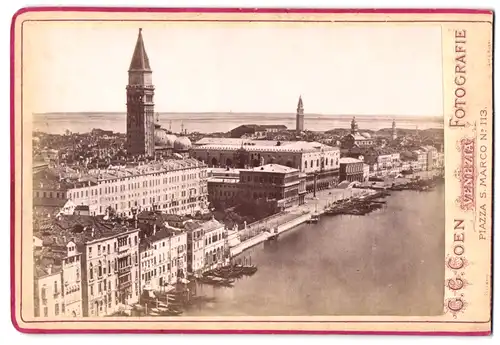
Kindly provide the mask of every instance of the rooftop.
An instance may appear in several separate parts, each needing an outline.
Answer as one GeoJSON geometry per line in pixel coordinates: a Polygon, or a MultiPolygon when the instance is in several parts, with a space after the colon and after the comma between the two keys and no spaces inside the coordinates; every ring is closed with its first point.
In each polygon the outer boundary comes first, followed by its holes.
{"type": "Polygon", "coordinates": [[[261,172],[259,171],[267,172],[282,173],[286,174],[287,173],[297,172],[300,170],[277,164],[267,164],[262,166],[252,168],[246,170],[248,171],[261,172]]]}
{"type": "Polygon", "coordinates": [[[95,186],[98,182],[106,180],[111,180],[128,177],[138,176],[156,173],[181,170],[199,167],[205,167],[205,164],[193,158],[187,158],[185,159],[171,159],[146,163],[127,164],[115,166],[111,165],[106,169],[95,169],[83,170],[75,169],[65,166],[60,166],[43,170],[34,175],[34,187],[42,189],[52,189],[63,190],[88,186],[95,186]]]}
{"type": "Polygon", "coordinates": [[[100,239],[113,237],[131,230],[136,230],[132,224],[122,223],[107,219],[103,216],[75,215],[61,215],[55,218],[36,220],[34,223],[34,235],[43,240],[45,246],[65,246],[70,240],[80,245],[100,239]]]}
{"type": "Polygon", "coordinates": [[[156,232],[152,235],[148,236],[141,240],[140,245],[141,249],[147,248],[147,246],[155,242],[161,241],[161,240],[172,237],[181,233],[183,232],[179,231],[176,231],[173,229],[169,227],[162,226],[162,227],[157,228],[156,232]]]}
{"type": "Polygon", "coordinates": [[[349,157],[344,157],[339,159],[339,163],[341,164],[358,163],[362,162],[361,160],[349,157]]]}
{"type": "Polygon", "coordinates": [[[314,152],[323,150],[326,151],[338,150],[338,148],[316,142],[296,141],[287,141],[249,140],[239,139],[221,140],[226,138],[218,138],[219,142],[214,140],[212,144],[205,144],[195,147],[195,150],[199,151],[208,150],[215,150],[236,151],[242,148],[249,151],[256,152],[256,151],[265,152],[314,152]]]}
{"type": "Polygon", "coordinates": [[[239,183],[239,177],[210,177],[207,182],[210,183],[239,183]]]}

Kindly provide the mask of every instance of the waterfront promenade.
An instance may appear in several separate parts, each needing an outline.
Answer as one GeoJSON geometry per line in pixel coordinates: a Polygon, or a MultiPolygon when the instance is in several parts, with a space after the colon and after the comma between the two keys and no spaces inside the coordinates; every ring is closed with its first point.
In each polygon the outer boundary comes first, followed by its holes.
{"type": "Polygon", "coordinates": [[[325,212],[325,207],[332,202],[368,194],[373,193],[371,190],[351,188],[353,189],[328,189],[316,192],[316,198],[311,195],[306,197],[306,203],[292,207],[281,213],[251,224],[237,233],[242,241],[231,247],[230,252],[231,257],[237,256],[246,250],[267,240],[272,236],[283,233],[309,220],[312,213],[317,212],[321,214],[325,212]]]}
{"type": "MultiPolygon", "coordinates": [[[[229,249],[231,257],[237,256],[246,250],[267,240],[274,235],[283,233],[309,220],[312,213],[316,212],[320,214],[324,213],[327,206],[334,202],[345,200],[375,193],[373,189],[349,188],[332,188],[315,192],[316,196],[309,194],[306,196],[304,204],[294,206],[283,212],[253,223],[238,231],[238,235],[241,240],[229,249]]],[[[436,171],[422,171],[403,178],[385,178],[384,181],[373,183],[368,183],[379,188],[389,187],[394,184],[398,185],[408,183],[410,179],[418,176],[422,179],[431,179],[440,173],[436,171]]]]}

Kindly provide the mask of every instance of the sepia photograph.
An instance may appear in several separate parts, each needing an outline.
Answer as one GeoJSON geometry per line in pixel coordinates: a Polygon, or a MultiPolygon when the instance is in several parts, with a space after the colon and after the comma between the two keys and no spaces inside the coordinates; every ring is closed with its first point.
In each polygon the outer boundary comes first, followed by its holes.
{"type": "MultiPolygon", "coordinates": [[[[372,13],[367,20],[339,16],[339,21],[286,13],[278,19],[269,14],[243,13],[230,14],[198,13],[186,14],[158,13],[123,20],[118,13],[96,14],[60,13],[44,21],[33,13],[20,23],[20,108],[19,160],[23,161],[20,224],[19,282],[22,292],[21,319],[58,328],[67,323],[90,320],[104,330],[108,319],[115,324],[144,320],[155,322],[206,320],[230,321],[275,318],[332,318],[337,322],[359,318],[378,320],[454,320],[468,308],[461,290],[479,284],[465,278],[463,269],[474,266],[464,255],[480,255],[480,246],[463,245],[464,227],[474,226],[475,236],[490,244],[490,218],[481,236],[481,215],[471,222],[447,214],[486,210],[480,204],[480,184],[491,191],[491,177],[477,165],[483,148],[462,138],[471,127],[485,135],[491,124],[491,110],[484,110],[484,123],[479,118],[464,84],[488,86],[487,65],[476,71],[475,84],[470,61],[486,60],[486,43],[469,44],[481,34],[491,38],[491,29],[448,27],[438,20],[402,21],[372,13]],[[459,128],[459,146],[447,132],[459,128]]],[[[483,276],[490,273],[490,260],[471,259],[483,276]]],[[[489,315],[489,294],[478,310],[489,315]]]]}

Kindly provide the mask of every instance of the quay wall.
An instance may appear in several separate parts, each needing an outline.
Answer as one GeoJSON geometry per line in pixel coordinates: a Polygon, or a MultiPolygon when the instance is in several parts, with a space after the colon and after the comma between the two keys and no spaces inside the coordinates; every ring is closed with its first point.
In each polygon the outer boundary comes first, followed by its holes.
{"type": "MultiPolygon", "coordinates": [[[[230,248],[230,256],[232,257],[236,256],[240,254],[244,251],[267,240],[272,234],[266,231],[261,232],[255,236],[248,239],[230,248]]],[[[297,215],[297,217],[284,223],[277,226],[277,230],[278,234],[285,232],[309,220],[311,215],[308,213],[304,213],[306,214],[297,215]]]]}
{"type": "Polygon", "coordinates": [[[296,218],[278,226],[277,229],[278,234],[280,234],[289,230],[297,226],[306,222],[311,218],[311,214],[310,213],[306,213],[301,215],[300,215],[296,218]]]}
{"type": "Polygon", "coordinates": [[[235,246],[230,248],[230,257],[232,257],[236,256],[240,254],[244,251],[252,247],[265,241],[268,237],[268,233],[267,232],[263,232],[249,239],[242,242],[235,246]]]}

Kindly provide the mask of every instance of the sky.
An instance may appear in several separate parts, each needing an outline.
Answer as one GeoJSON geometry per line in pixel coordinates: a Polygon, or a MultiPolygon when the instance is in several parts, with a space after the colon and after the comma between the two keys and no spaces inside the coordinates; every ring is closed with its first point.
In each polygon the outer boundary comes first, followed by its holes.
{"type": "Polygon", "coordinates": [[[249,23],[160,23],[74,22],[70,23],[39,22],[25,24],[23,39],[25,61],[24,86],[36,89],[31,99],[33,112],[125,112],[127,73],[140,26],[153,73],[155,88],[155,112],[229,112],[294,113],[299,96],[303,97],[305,113],[336,114],[427,116],[443,115],[442,69],[441,64],[441,29],[438,25],[377,23],[369,24],[315,24],[249,23]]]}

